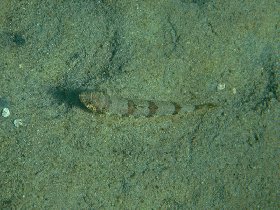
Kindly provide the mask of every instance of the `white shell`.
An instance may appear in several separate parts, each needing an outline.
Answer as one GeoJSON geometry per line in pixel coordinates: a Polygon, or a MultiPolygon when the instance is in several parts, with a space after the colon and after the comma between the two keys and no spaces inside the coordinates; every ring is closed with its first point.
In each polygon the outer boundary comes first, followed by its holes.
{"type": "Polygon", "coordinates": [[[3,108],[2,113],[2,117],[6,117],[5,118],[10,116],[10,112],[8,108],[3,108]]]}
{"type": "Polygon", "coordinates": [[[13,122],[13,123],[15,127],[19,127],[23,125],[23,123],[22,119],[15,119],[13,122]]]}

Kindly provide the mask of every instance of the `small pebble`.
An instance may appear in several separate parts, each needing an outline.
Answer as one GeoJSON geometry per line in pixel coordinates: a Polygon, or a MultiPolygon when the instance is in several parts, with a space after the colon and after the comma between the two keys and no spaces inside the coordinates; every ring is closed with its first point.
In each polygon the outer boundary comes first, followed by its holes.
{"type": "Polygon", "coordinates": [[[236,94],[237,92],[236,88],[233,88],[232,90],[233,94],[236,94]]]}
{"type": "Polygon", "coordinates": [[[219,90],[224,90],[226,85],[224,84],[226,83],[221,83],[223,84],[218,84],[217,89],[217,90],[221,91],[219,90]]]}
{"type": "Polygon", "coordinates": [[[6,108],[3,108],[2,113],[2,117],[4,117],[5,118],[10,116],[10,112],[8,108],[4,107],[6,108]]]}
{"type": "Polygon", "coordinates": [[[17,128],[23,125],[23,123],[22,119],[15,119],[13,123],[16,128],[17,126],[17,128]]]}

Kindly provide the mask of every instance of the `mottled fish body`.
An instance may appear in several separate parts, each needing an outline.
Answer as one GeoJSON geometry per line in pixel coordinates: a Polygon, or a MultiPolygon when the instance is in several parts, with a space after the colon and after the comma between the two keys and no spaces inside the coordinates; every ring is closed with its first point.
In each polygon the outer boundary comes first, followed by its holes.
{"type": "Polygon", "coordinates": [[[114,114],[124,116],[135,116],[137,117],[142,116],[149,117],[156,116],[173,115],[186,113],[193,112],[197,109],[204,108],[202,107],[207,107],[211,108],[213,105],[211,104],[197,105],[188,105],[186,104],[182,105],[174,102],[160,101],[143,100],[135,99],[129,99],[121,97],[116,96],[112,96],[105,94],[102,92],[82,92],[79,96],[81,102],[90,110],[97,113],[101,113],[114,114]]]}

